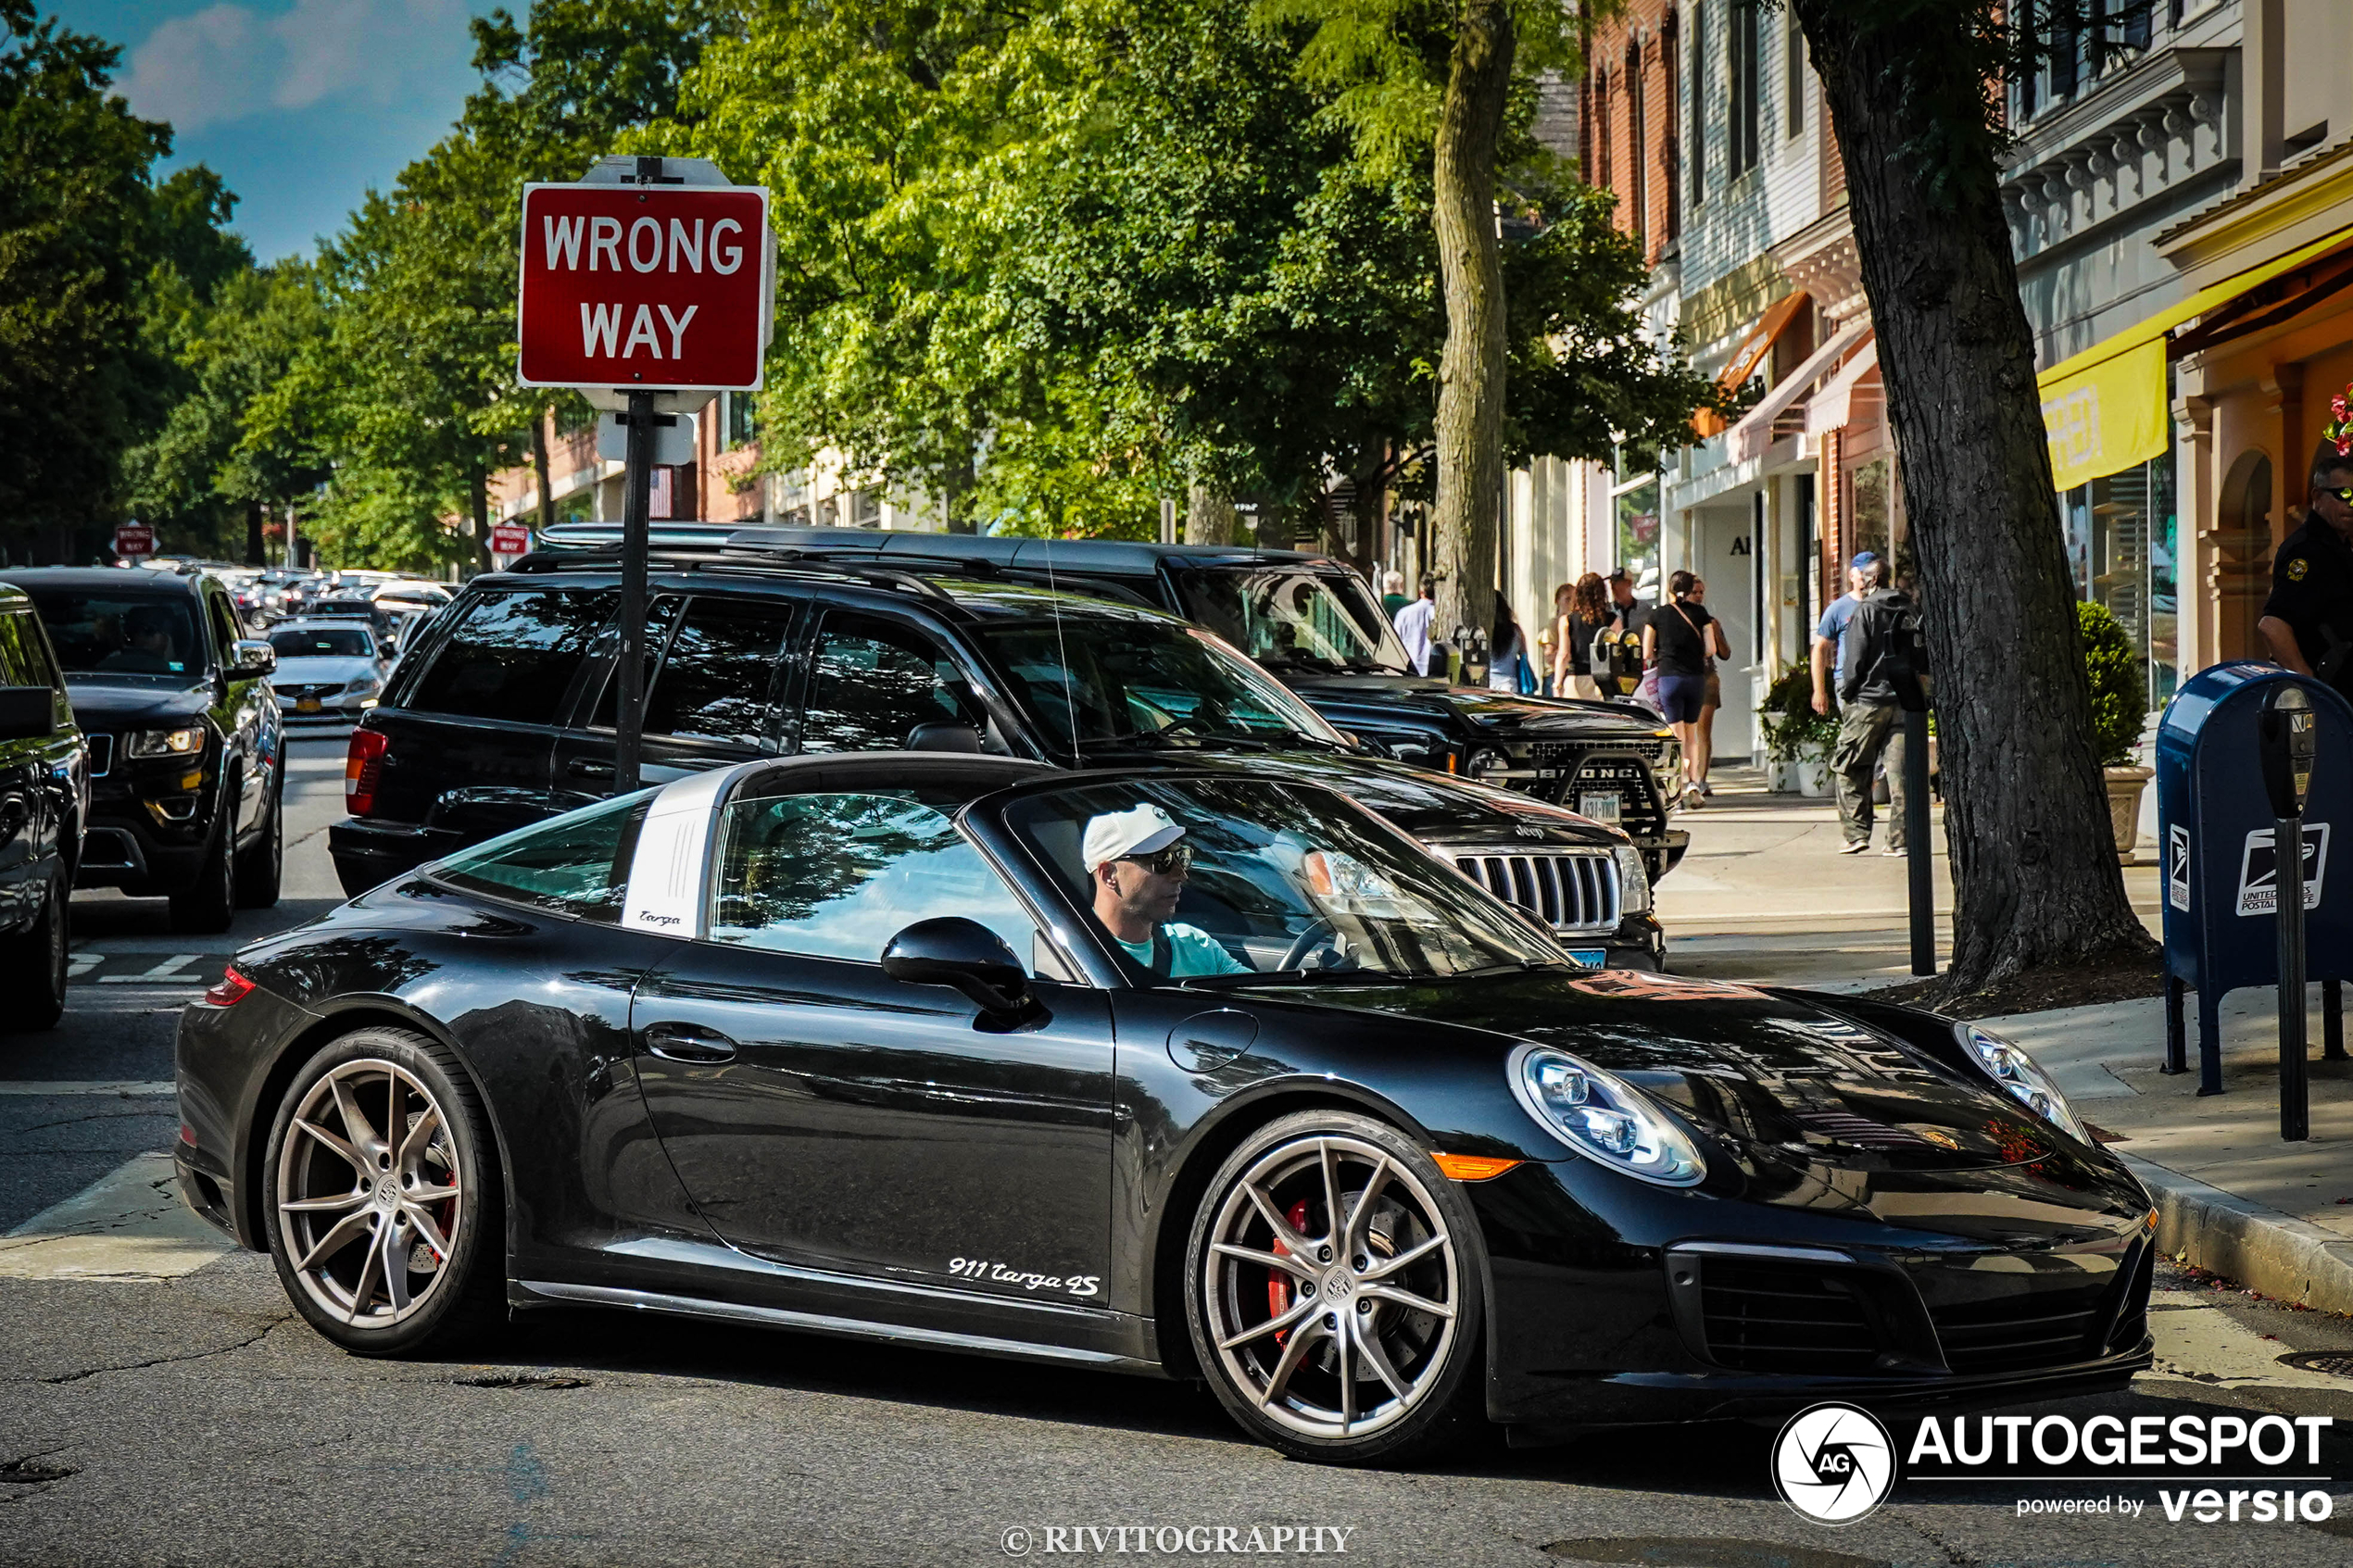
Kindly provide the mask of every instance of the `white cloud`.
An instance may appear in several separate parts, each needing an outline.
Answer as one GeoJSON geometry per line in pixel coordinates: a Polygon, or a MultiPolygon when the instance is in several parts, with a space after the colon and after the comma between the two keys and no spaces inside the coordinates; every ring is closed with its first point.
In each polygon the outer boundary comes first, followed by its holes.
{"type": "Polygon", "coordinates": [[[396,103],[427,80],[445,79],[471,57],[464,0],[296,0],[291,9],[266,17],[249,6],[223,3],[164,22],[130,55],[130,69],[120,89],[135,114],[170,121],[182,133],[273,110],[298,110],[335,98],[383,106],[396,103]]]}

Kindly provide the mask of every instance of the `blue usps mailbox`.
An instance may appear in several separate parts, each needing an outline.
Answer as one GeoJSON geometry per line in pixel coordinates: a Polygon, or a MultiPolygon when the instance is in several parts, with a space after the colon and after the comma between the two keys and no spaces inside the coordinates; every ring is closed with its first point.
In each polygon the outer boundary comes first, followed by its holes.
{"type": "Polygon", "coordinates": [[[2328,982],[2327,1054],[2342,1055],[2338,982],[2353,976],[2353,870],[2332,866],[2353,849],[2339,841],[2353,826],[2353,705],[2322,684],[2270,664],[2240,661],[2208,668],[2186,682],[2166,709],[2156,741],[2167,985],[2167,1072],[2184,1071],[2183,988],[2198,993],[2201,1095],[2221,1092],[2219,1008],[2232,988],[2278,984],[2275,821],[2263,778],[2259,739],[2261,713],[2274,688],[2286,682],[2303,687],[2319,717],[2318,746],[2302,824],[2309,979],[2328,982]]]}

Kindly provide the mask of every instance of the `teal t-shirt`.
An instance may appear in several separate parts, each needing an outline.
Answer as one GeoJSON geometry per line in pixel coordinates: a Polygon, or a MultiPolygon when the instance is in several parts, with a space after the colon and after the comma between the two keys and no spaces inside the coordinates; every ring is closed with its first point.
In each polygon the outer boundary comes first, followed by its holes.
{"type": "MultiPolygon", "coordinates": [[[[1171,923],[1161,928],[1170,946],[1170,978],[1217,974],[1252,972],[1248,966],[1236,960],[1213,936],[1190,925],[1171,923]]],[[[1121,941],[1117,946],[1148,970],[1152,962],[1153,943],[1131,944],[1121,941]]]]}

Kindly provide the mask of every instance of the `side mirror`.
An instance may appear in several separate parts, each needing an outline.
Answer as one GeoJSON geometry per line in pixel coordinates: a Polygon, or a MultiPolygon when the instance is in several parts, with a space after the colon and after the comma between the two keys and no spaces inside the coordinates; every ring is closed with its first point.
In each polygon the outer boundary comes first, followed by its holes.
{"type": "Polygon", "coordinates": [[[952,721],[926,721],[914,725],[908,734],[905,750],[978,755],[983,749],[979,732],[969,724],[952,721]]]}
{"type": "Polygon", "coordinates": [[[0,686],[0,741],[44,736],[55,733],[54,689],[45,685],[34,686],[0,686]]]}
{"type": "Polygon", "coordinates": [[[975,920],[953,916],[923,920],[901,930],[887,945],[879,960],[885,974],[901,983],[953,986],[972,1000],[993,1021],[1015,1021],[1033,1015],[1039,1007],[1019,959],[1002,938],[975,920]]]}
{"type": "Polygon", "coordinates": [[[239,639],[233,644],[228,663],[228,673],[236,678],[266,677],[275,672],[277,659],[273,646],[267,641],[257,639],[239,639]]]}

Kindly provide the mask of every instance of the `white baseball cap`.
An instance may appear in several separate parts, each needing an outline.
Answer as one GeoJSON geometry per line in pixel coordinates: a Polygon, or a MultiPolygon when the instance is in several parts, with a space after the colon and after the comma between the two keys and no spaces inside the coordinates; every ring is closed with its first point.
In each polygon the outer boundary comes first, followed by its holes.
{"type": "Polygon", "coordinates": [[[1125,811],[1101,814],[1091,819],[1085,829],[1083,842],[1084,869],[1089,873],[1105,862],[1126,857],[1152,853],[1176,842],[1186,832],[1159,807],[1146,802],[1125,811]]]}

